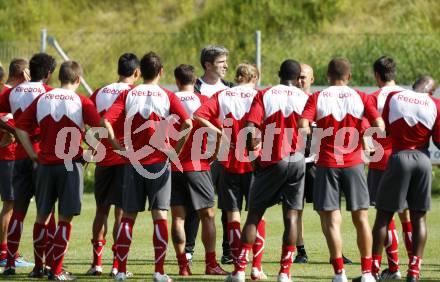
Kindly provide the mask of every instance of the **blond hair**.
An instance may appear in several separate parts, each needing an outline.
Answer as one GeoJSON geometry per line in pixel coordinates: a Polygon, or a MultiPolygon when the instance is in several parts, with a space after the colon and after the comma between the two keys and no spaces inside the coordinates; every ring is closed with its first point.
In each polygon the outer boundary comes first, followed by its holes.
{"type": "Polygon", "coordinates": [[[248,83],[252,81],[252,79],[254,79],[258,80],[259,76],[259,72],[256,66],[257,65],[246,63],[242,63],[238,65],[234,79],[237,84],[248,83]]]}

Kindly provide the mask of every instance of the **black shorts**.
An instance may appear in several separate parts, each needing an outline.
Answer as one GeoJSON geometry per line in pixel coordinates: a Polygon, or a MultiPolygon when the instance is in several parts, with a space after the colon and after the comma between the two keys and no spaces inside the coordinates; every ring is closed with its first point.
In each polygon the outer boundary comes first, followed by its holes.
{"type": "Polygon", "coordinates": [[[306,163],[305,179],[304,190],[304,198],[307,204],[308,203],[313,203],[313,189],[314,183],[316,176],[316,167],[315,163],[311,162],[310,163],[306,163]]]}
{"type": "Polygon", "coordinates": [[[404,150],[392,154],[388,162],[388,166],[384,173],[378,188],[376,200],[376,209],[391,212],[402,212],[407,206],[410,210],[424,212],[428,211],[430,208],[432,179],[432,167],[428,152],[419,150],[404,150]]]}
{"type": "Polygon", "coordinates": [[[305,167],[304,157],[300,154],[296,154],[287,157],[277,163],[261,169],[254,173],[254,179],[250,191],[249,208],[252,209],[268,208],[281,202],[285,208],[292,210],[303,210],[305,167]]]}
{"type": "Polygon", "coordinates": [[[137,172],[135,168],[130,164],[124,165],[124,176],[123,201],[122,207],[125,212],[140,212],[145,211],[146,202],[148,197],[149,206],[147,210],[168,210],[170,206],[171,190],[171,175],[169,163],[159,163],[157,164],[143,165],[142,167],[150,173],[159,174],[158,178],[152,179],[146,178],[137,172]]]}
{"type": "Polygon", "coordinates": [[[383,170],[374,169],[370,168],[368,171],[367,181],[370,199],[370,204],[371,206],[375,206],[378,187],[384,172],[383,170]]]}
{"type": "Polygon", "coordinates": [[[37,170],[36,197],[37,210],[39,214],[48,215],[51,213],[55,203],[58,199],[58,214],[65,216],[72,216],[79,215],[81,210],[81,201],[83,193],[83,167],[81,163],[77,162],[73,162],[73,171],[68,171],[64,164],[48,165],[39,165],[37,170]]]}
{"type": "Polygon", "coordinates": [[[122,207],[122,194],[124,175],[124,165],[116,165],[112,166],[96,166],[95,171],[95,181],[94,185],[95,189],[94,192],[96,204],[98,206],[107,206],[114,205],[120,208],[122,207]]]}
{"type": "Polygon", "coordinates": [[[221,188],[219,190],[219,199],[218,203],[219,209],[226,211],[241,211],[243,206],[243,199],[247,200],[246,201],[245,210],[249,209],[248,208],[248,201],[249,191],[252,179],[252,172],[244,173],[240,174],[234,173],[229,172],[225,170],[221,188]]]}
{"type": "Polygon", "coordinates": [[[350,167],[339,168],[317,167],[314,189],[314,209],[318,211],[332,211],[340,209],[341,193],[343,191],[346,201],[346,209],[349,211],[355,211],[363,209],[368,209],[370,203],[368,190],[364,172],[364,163],[350,167]]]}
{"type": "MultiPolygon", "coordinates": [[[[35,195],[37,167],[33,161],[29,158],[24,158],[26,159],[15,160],[14,167],[13,176],[14,198],[14,209],[17,207],[22,208],[26,208],[28,205],[31,198],[35,195]]],[[[24,210],[19,212],[25,212],[24,210]]]]}
{"type": "Polygon", "coordinates": [[[191,171],[187,172],[172,172],[171,206],[181,205],[185,206],[191,210],[199,210],[214,207],[215,203],[215,198],[214,187],[212,183],[211,175],[210,171],[191,171]]]}
{"type": "Polygon", "coordinates": [[[0,186],[1,200],[4,201],[13,201],[14,199],[13,178],[14,164],[14,160],[0,160],[0,186]]]}

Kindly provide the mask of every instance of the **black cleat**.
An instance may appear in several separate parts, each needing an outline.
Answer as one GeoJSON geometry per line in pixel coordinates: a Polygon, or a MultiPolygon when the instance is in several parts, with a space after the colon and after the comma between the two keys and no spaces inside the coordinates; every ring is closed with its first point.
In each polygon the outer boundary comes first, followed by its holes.
{"type": "Polygon", "coordinates": [[[8,276],[17,274],[16,273],[15,268],[9,267],[8,267],[3,271],[3,275],[8,276]]]}
{"type": "Polygon", "coordinates": [[[45,275],[45,269],[42,267],[34,267],[34,269],[28,274],[28,278],[37,278],[39,279],[44,277],[45,275]]]}
{"type": "Polygon", "coordinates": [[[307,254],[301,255],[299,254],[295,257],[294,262],[294,263],[301,264],[309,263],[308,262],[308,258],[307,254]]]}
{"type": "Polygon", "coordinates": [[[221,258],[221,263],[224,264],[233,264],[234,260],[232,256],[233,255],[223,255],[221,258]]]}
{"type": "Polygon", "coordinates": [[[413,276],[407,276],[406,281],[407,282],[417,282],[418,281],[417,277],[413,276]]]}
{"type": "Polygon", "coordinates": [[[350,265],[354,263],[348,258],[343,255],[342,256],[344,264],[350,265]]]}

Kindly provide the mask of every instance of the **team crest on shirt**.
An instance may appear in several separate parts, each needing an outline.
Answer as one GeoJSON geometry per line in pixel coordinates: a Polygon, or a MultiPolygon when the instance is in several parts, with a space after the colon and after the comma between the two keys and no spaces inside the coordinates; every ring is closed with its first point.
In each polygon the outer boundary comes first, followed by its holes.
{"type": "Polygon", "coordinates": [[[106,111],[110,108],[121,93],[129,89],[130,89],[130,85],[127,83],[113,83],[100,89],[96,96],[96,100],[97,110],[99,113],[105,110],[106,111]]]}
{"type": "Polygon", "coordinates": [[[317,99],[317,121],[330,115],[332,115],[336,121],[341,122],[348,114],[359,119],[362,119],[364,112],[364,104],[360,96],[356,91],[352,89],[347,86],[332,86],[328,88],[321,91],[317,99]]]}
{"type": "Polygon", "coordinates": [[[80,128],[84,128],[84,125],[82,111],[82,105],[80,97],[74,92],[69,90],[63,89],[55,89],[48,92],[41,96],[37,103],[37,120],[39,124],[45,117],[50,116],[52,117],[54,121],[58,122],[65,116],[74,123],[80,128]]]}
{"type": "Polygon", "coordinates": [[[46,92],[46,90],[41,82],[25,82],[12,89],[9,98],[10,102],[11,110],[14,115],[19,108],[23,113],[35,99],[37,97],[42,94],[46,92]]]}
{"type": "Polygon", "coordinates": [[[126,99],[126,109],[127,117],[132,117],[136,115],[136,114],[140,114],[144,119],[148,120],[152,113],[154,113],[161,117],[167,117],[169,114],[170,105],[170,101],[168,95],[162,88],[157,85],[141,85],[136,87],[129,92],[126,99]]]}
{"type": "Polygon", "coordinates": [[[392,123],[397,120],[403,118],[408,125],[414,126],[418,123],[422,124],[426,127],[431,130],[435,123],[437,116],[437,109],[435,103],[427,93],[418,93],[408,90],[395,94],[390,100],[389,111],[389,123],[392,123]]]}
{"type": "Polygon", "coordinates": [[[220,107],[220,118],[223,120],[230,112],[235,120],[241,120],[245,114],[249,112],[254,98],[257,93],[256,89],[249,87],[238,86],[222,91],[218,96],[218,100],[220,107]]]}
{"type": "Polygon", "coordinates": [[[309,96],[301,90],[296,87],[292,86],[279,85],[273,87],[266,92],[263,97],[263,101],[265,110],[265,119],[271,116],[277,112],[281,112],[284,117],[288,117],[294,112],[300,115],[303,110],[309,96]]]}

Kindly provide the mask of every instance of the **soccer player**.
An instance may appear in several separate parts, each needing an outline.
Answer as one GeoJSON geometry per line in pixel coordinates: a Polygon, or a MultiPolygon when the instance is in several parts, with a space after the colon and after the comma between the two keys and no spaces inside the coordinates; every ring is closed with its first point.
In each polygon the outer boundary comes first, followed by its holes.
{"type": "MultiPolygon", "coordinates": [[[[310,155],[310,149],[307,150],[309,151],[305,153],[306,161],[306,169],[304,189],[304,198],[307,203],[313,203],[313,184],[315,176],[316,171],[315,160],[315,154],[310,155]]],[[[308,263],[308,258],[305,247],[303,235],[304,235],[304,228],[302,216],[303,212],[304,211],[300,210],[298,212],[297,238],[296,243],[297,255],[294,260],[294,263],[308,263]]],[[[301,63],[301,71],[299,81],[300,89],[304,91],[309,96],[312,94],[311,89],[311,85],[313,84],[314,80],[313,68],[311,66],[301,63]]],[[[311,138],[308,137],[307,142],[308,149],[311,145],[311,138]]]]}
{"type": "Polygon", "coordinates": [[[329,62],[327,74],[330,85],[331,86],[309,97],[300,121],[300,127],[310,132],[310,123],[314,121],[318,124],[315,132],[321,133],[320,148],[317,164],[316,177],[314,187],[314,208],[320,215],[323,232],[326,238],[335,274],[334,282],[347,281],[342,255],[340,199],[342,191],[346,197],[347,210],[351,211],[353,223],[357,232],[357,240],[361,258],[362,276],[352,280],[365,282],[376,281],[371,272],[371,232],[368,220],[369,194],[365,177],[363,161],[361,156],[362,152],[361,139],[363,132],[362,120],[365,115],[372,125],[384,129],[383,121],[375,108],[370,102],[366,94],[355,90],[347,86],[351,76],[351,67],[349,61],[344,58],[335,58],[329,62]]]}
{"type": "Polygon", "coordinates": [[[246,125],[250,128],[250,136],[247,141],[248,152],[256,152],[261,146],[261,153],[253,153],[259,155],[257,159],[253,161],[254,177],[249,195],[249,210],[241,239],[240,254],[235,264],[235,271],[227,277],[225,281],[236,282],[245,282],[245,270],[248,260],[248,256],[258,235],[258,227],[267,208],[282,202],[283,219],[285,228],[282,242],[282,253],[280,263],[280,269],[277,282],[291,282],[290,271],[296,244],[298,210],[302,209],[303,203],[305,163],[303,155],[295,155],[297,140],[297,119],[302,112],[308,98],[308,95],[298,88],[301,69],[299,62],[289,59],[282,63],[279,70],[280,84],[264,90],[255,97],[248,116],[246,125]],[[262,134],[256,134],[257,127],[262,134]],[[257,139],[258,135],[262,135],[262,140],[257,139]]]}
{"type": "MultiPolygon", "coordinates": [[[[167,210],[169,209],[171,190],[171,176],[167,156],[171,148],[167,141],[167,124],[166,118],[173,114],[177,115],[182,122],[181,131],[191,129],[192,123],[181,103],[176,95],[170,91],[159,86],[158,84],[164,72],[160,57],[152,51],[143,56],[140,62],[141,73],[144,83],[120,94],[112,106],[104,116],[103,122],[109,131],[109,138],[114,149],[123,149],[115,137],[111,124],[120,118],[125,119],[124,128],[132,134],[124,134],[125,151],[131,163],[126,163],[124,167],[123,214],[118,230],[116,248],[118,263],[118,274],[114,277],[118,282],[127,279],[126,270],[127,257],[132,238],[132,231],[138,212],[144,212],[147,196],[154,224],[153,229],[153,241],[155,257],[155,268],[152,280],[159,282],[171,282],[172,280],[164,271],[164,265],[168,240],[167,210]]],[[[176,153],[179,153],[189,133],[187,133],[179,141],[176,147],[176,153]]]]}
{"type": "MultiPolygon", "coordinates": [[[[95,199],[97,207],[92,229],[93,236],[92,240],[93,252],[93,261],[91,267],[86,274],[98,276],[102,274],[102,259],[104,247],[106,243],[105,237],[107,233],[107,221],[111,205],[115,206],[114,214],[115,218],[112,233],[114,243],[112,247],[113,255],[113,266],[110,274],[114,277],[117,273],[116,244],[116,233],[122,217],[122,193],[124,164],[125,160],[118,154],[114,152],[108,140],[104,139],[102,141],[105,147],[105,157],[97,163],[95,171],[95,199]]],[[[122,92],[133,88],[136,80],[140,77],[139,60],[135,54],[129,53],[125,53],[118,59],[118,72],[119,78],[117,82],[105,86],[96,90],[90,98],[95,105],[100,115],[103,116],[122,92]]],[[[120,119],[115,121],[112,125],[118,140],[122,139],[124,132],[124,120],[120,119]]]]}
{"type": "MultiPolygon", "coordinates": [[[[383,110],[383,117],[385,121],[387,133],[392,143],[392,153],[389,159],[387,168],[383,175],[377,191],[376,202],[377,213],[373,229],[373,271],[378,273],[381,261],[381,255],[387,232],[387,227],[391,221],[395,212],[400,212],[408,207],[410,211],[410,217],[413,230],[412,235],[412,254],[409,260],[409,268],[407,273],[406,282],[419,281],[424,248],[427,241],[426,214],[430,207],[432,176],[432,167],[428,150],[431,135],[435,145],[440,149],[440,105],[438,100],[434,98],[428,93],[420,93],[409,90],[397,92],[393,92],[388,95],[383,110]]],[[[415,91],[424,91],[423,87],[417,88],[419,80],[415,85],[415,91]]]]}
{"type": "MultiPolygon", "coordinates": [[[[216,240],[215,215],[215,193],[210,171],[209,159],[202,156],[206,151],[207,140],[206,135],[199,135],[204,131],[200,130],[200,125],[194,121],[194,126],[189,138],[185,145],[179,158],[183,171],[180,171],[173,162],[172,165],[172,185],[171,198],[172,228],[171,232],[179,266],[179,274],[183,276],[191,275],[191,273],[185,251],[185,235],[184,224],[188,208],[191,207],[196,210],[200,219],[202,226],[202,241],[205,248],[205,274],[212,275],[225,275],[228,273],[222,269],[217,262],[215,250],[216,240]],[[197,154],[194,150],[199,150],[197,154]]],[[[179,91],[175,93],[190,116],[208,99],[194,93],[194,85],[196,78],[194,71],[194,67],[189,65],[180,65],[175,69],[174,74],[179,91]]]]}
{"type": "MultiPolygon", "coordinates": [[[[224,180],[222,185],[219,190],[219,205],[220,209],[227,211],[227,220],[228,238],[232,254],[235,260],[238,258],[240,250],[240,241],[241,233],[240,228],[241,212],[243,204],[243,198],[246,198],[246,210],[247,208],[250,184],[252,179],[252,166],[247,157],[248,153],[244,148],[236,152],[236,146],[240,145],[244,138],[240,138],[239,132],[243,129],[254,98],[258,92],[255,88],[259,75],[257,68],[253,65],[247,64],[240,64],[237,69],[235,77],[236,86],[216,93],[194,113],[195,119],[207,127],[212,129],[218,136],[222,136],[222,130],[231,134],[225,138],[231,141],[226,156],[220,155],[221,166],[224,166],[224,180]],[[216,126],[211,122],[218,118],[222,123],[223,128],[216,126]]],[[[267,278],[262,269],[261,262],[264,248],[265,228],[265,221],[261,220],[258,227],[259,239],[255,243],[254,255],[252,271],[251,275],[254,280],[266,279],[267,278]]]]}
{"type": "MultiPolygon", "coordinates": [[[[392,92],[406,90],[395,83],[396,73],[396,64],[392,58],[387,56],[382,56],[374,62],[373,67],[375,79],[380,89],[370,95],[372,102],[380,114],[382,114],[384,104],[387,97],[392,92]]],[[[373,161],[369,163],[368,177],[367,180],[370,196],[370,202],[373,207],[375,204],[376,194],[380,181],[385,170],[392,150],[391,141],[389,138],[379,138],[375,135],[372,136],[376,143],[383,148],[383,156],[377,161],[373,161]]],[[[388,261],[388,268],[384,270],[380,276],[381,280],[398,279],[402,278],[399,269],[398,246],[398,239],[394,219],[388,224],[387,240],[385,244],[388,261]]],[[[411,236],[407,232],[412,228],[407,210],[399,214],[402,224],[405,242],[409,242],[409,246],[411,246],[410,240],[411,236]]]]}
{"type": "MultiPolygon", "coordinates": [[[[14,205],[13,212],[8,227],[8,236],[7,240],[8,248],[8,260],[4,272],[5,275],[11,275],[15,274],[15,260],[21,237],[23,223],[30,201],[34,194],[36,180],[34,176],[36,172],[34,164],[22,146],[18,144],[16,150],[13,176],[14,198],[14,205]]],[[[12,113],[14,120],[17,121],[25,110],[30,106],[34,99],[52,89],[50,86],[46,85],[56,67],[56,60],[51,56],[44,53],[38,53],[33,56],[29,62],[30,81],[26,81],[7,91],[0,98],[0,112],[7,112],[12,113]]],[[[48,245],[48,238],[52,232],[54,224],[52,219],[47,226],[43,225],[35,224],[33,232],[35,249],[42,250],[48,245]]],[[[39,152],[40,129],[36,126],[29,134],[33,145],[36,152],[39,152]]],[[[48,261],[51,257],[47,255],[48,250],[41,253],[34,253],[36,268],[33,270],[39,270],[45,252],[48,261]]],[[[33,271],[29,274],[31,277],[40,276],[40,274],[33,271]]],[[[50,265],[50,261],[45,262],[50,265]]]]}
{"type": "MultiPolygon", "coordinates": [[[[228,69],[227,59],[229,54],[228,50],[223,46],[215,45],[209,45],[201,50],[200,60],[204,73],[201,77],[197,79],[194,87],[196,93],[209,98],[217,92],[233,86],[233,83],[224,80],[224,78],[228,69]]],[[[191,260],[194,250],[196,238],[200,221],[196,211],[187,211],[187,216],[185,222],[185,231],[187,240],[185,250],[187,254],[187,258],[191,260]]],[[[222,264],[232,264],[232,257],[227,235],[227,215],[225,211],[222,211],[222,216],[221,216],[223,232],[223,240],[222,244],[223,252],[221,259],[222,264]]],[[[211,165],[211,171],[214,187],[218,190],[220,189],[223,172],[223,167],[215,159],[211,165]]],[[[209,143],[214,143],[216,139],[209,136],[209,143]]]]}
{"type": "MultiPolygon", "coordinates": [[[[53,241],[52,262],[49,280],[72,280],[76,279],[70,273],[62,270],[62,264],[67,250],[71,232],[71,222],[74,216],[79,215],[81,210],[81,201],[83,190],[83,173],[81,140],[84,132],[84,125],[99,126],[100,122],[100,117],[91,101],[87,98],[74,92],[79,88],[82,69],[76,61],[66,61],[60,65],[59,78],[61,87],[49,91],[38,96],[18,119],[16,123],[16,132],[21,143],[33,162],[38,162],[36,189],[37,216],[35,225],[44,228],[50,218],[54,205],[58,200],[58,213],[59,221],[53,241]],[[40,128],[41,143],[38,156],[30,137],[36,127],[40,128]]],[[[44,256],[44,246],[34,245],[34,252],[42,257],[44,256]]],[[[41,261],[37,261],[35,266],[40,268],[39,273],[43,276],[43,265],[41,261]]],[[[43,232],[37,236],[47,236],[43,232]]],[[[41,238],[36,238],[34,233],[34,242],[41,238]]]]}
{"type": "MultiPolygon", "coordinates": [[[[17,144],[13,134],[4,130],[0,130],[0,188],[1,198],[3,202],[3,207],[0,216],[0,266],[5,267],[7,260],[7,229],[13,210],[14,203],[13,176],[13,171],[15,156],[15,152],[17,144]]],[[[3,86],[1,97],[8,90],[26,81],[28,77],[24,74],[28,69],[29,65],[27,60],[23,59],[14,59],[10,62],[8,78],[6,82],[3,86]]],[[[0,116],[0,120],[6,123],[13,128],[15,125],[12,114],[8,113],[2,113],[0,116]]],[[[16,260],[16,266],[21,265],[16,260]]]]}

